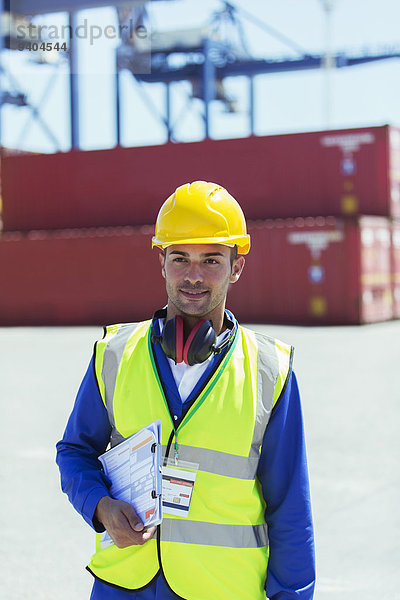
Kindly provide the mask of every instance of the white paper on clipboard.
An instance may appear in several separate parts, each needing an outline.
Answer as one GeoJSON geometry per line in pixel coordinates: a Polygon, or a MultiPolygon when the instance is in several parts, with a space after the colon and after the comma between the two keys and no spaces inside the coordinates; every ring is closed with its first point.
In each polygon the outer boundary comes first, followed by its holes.
{"type": "MultiPolygon", "coordinates": [[[[161,491],[162,487],[161,470],[161,420],[159,419],[142,429],[99,457],[106,475],[111,481],[110,494],[113,498],[125,501],[133,505],[138,515],[146,527],[159,524],[162,520],[162,514],[161,491]]],[[[106,531],[101,535],[101,547],[105,548],[114,543],[106,531]]]]}

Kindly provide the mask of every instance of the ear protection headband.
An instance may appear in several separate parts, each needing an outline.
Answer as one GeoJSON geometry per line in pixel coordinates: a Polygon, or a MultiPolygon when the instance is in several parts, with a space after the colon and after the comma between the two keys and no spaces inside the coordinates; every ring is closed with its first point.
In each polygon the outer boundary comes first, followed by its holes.
{"type": "Polygon", "coordinates": [[[237,328],[237,322],[229,319],[225,313],[226,319],[226,323],[230,331],[229,335],[218,345],[216,345],[216,335],[210,320],[202,320],[197,322],[184,344],[183,325],[183,320],[181,316],[176,316],[166,322],[162,331],[161,335],[158,336],[155,331],[154,322],[159,318],[166,317],[166,310],[162,309],[154,314],[152,322],[151,341],[155,343],[160,343],[163,350],[167,357],[171,358],[177,363],[184,362],[190,366],[203,362],[209,358],[213,353],[218,354],[232,342],[235,336],[237,328]]]}

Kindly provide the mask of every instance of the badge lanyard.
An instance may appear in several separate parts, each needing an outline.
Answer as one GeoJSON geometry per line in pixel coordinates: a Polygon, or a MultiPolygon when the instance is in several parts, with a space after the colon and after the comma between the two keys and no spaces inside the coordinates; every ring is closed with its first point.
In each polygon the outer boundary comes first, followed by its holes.
{"type": "Polygon", "coordinates": [[[164,466],[162,470],[163,486],[163,512],[187,518],[189,511],[192,494],[197,473],[199,469],[199,464],[187,462],[179,459],[179,452],[178,435],[179,431],[192,417],[197,411],[206,399],[218,381],[235,348],[239,335],[239,329],[238,329],[230,347],[219,368],[212,378],[203,394],[189,409],[183,418],[180,424],[176,427],[161,383],[151,344],[150,328],[149,330],[148,341],[150,357],[155,375],[173,428],[174,438],[174,459],[166,458],[164,461],[164,466]]]}
{"type": "Polygon", "coordinates": [[[179,430],[183,428],[197,411],[204,402],[218,381],[223,372],[225,367],[231,356],[237,343],[239,330],[237,330],[231,345],[222,363],[210,382],[203,394],[189,409],[178,426],[178,428],[175,428],[175,424],[170,411],[168,403],[165,396],[164,391],[159,378],[157,369],[154,363],[154,359],[152,351],[150,353],[153,365],[162,394],[173,429],[175,441],[174,442],[174,456],[175,464],[177,464],[179,460],[179,455],[178,434],[179,430]]]}

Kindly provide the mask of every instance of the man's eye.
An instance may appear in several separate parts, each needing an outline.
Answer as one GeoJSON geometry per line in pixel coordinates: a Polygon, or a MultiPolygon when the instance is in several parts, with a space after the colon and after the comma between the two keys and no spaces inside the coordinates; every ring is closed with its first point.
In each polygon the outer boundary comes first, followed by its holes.
{"type": "Polygon", "coordinates": [[[206,263],[211,264],[218,264],[218,261],[214,259],[210,259],[212,258],[208,259],[207,258],[206,263]]]}
{"type": "Polygon", "coordinates": [[[173,260],[173,262],[184,262],[186,259],[183,257],[175,257],[173,260]]]}

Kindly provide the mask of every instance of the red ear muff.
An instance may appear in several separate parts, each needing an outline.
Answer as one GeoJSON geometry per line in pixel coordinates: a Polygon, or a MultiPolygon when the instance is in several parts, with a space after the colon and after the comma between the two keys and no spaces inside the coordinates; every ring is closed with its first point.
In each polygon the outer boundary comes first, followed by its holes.
{"type": "Polygon", "coordinates": [[[183,320],[181,316],[176,316],[166,322],[160,337],[160,342],[166,356],[172,359],[177,363],[183,362],[183,343],[184,339],[183,326],[183,320]]]}
{"type": "Polygon", "coordinates": [[[215,348],[216,338],[215,332],[210,321],[206,320],[202,320],[197,323],[189,335],[183,350],[183,359],[187,365],[191,366],[195,364],[204,362],[213,352],[215,348]]]}
{"type": "Polygon", "coordinates": [[[175,363],[181,363],[184,359],[184,351],[183,347],[184,345],[183,320],[181,316],[176,316],[176,341],[175,346],[176,350],[176,354],[175,363]]]}
{"type": "Polygon", "coordinates": [[[164,352],[167,357],[173,359],[176,363],[177,359],[177,354],[176,345],[177,339],[176,316],[173,319],[166,321],[159,340],[162,348],[164,352]]]}
{"type": "Polygon", "coordinates": [[[209,358],[212,354],[219,354],[232,343],[237,331],[237,322],[227,318],[227,325],[231,331],[217,347],[216,342],[217,337],[212,325],[212,321],[202,320],[196,323],[185,344],[184,343],[183,319],[179,314],[166,322],[160,335],[157,335],[154,326],[155,319],[166,318],[166,309],[154,312],[152,324],[151,339],[153,344],[160,343],[165,355],[175,361],[175,363],[185,362],[189,366],[203,362],[209,358]]]}
{"type": "MultiPolygon", "coordinates": [[[[192,342],[200,328],[205,321],[201,320],[202,321],[198,321],[191,331],[186,341],[185,345],[183,349],[183,359],[186,364],[191,365],[195,363],[192,363],[188,362],[188,352],[193,353],[191,352],[190,351],[192,342]]],[[[189,358],[192,358],[191,355],[189,358]]]]}

